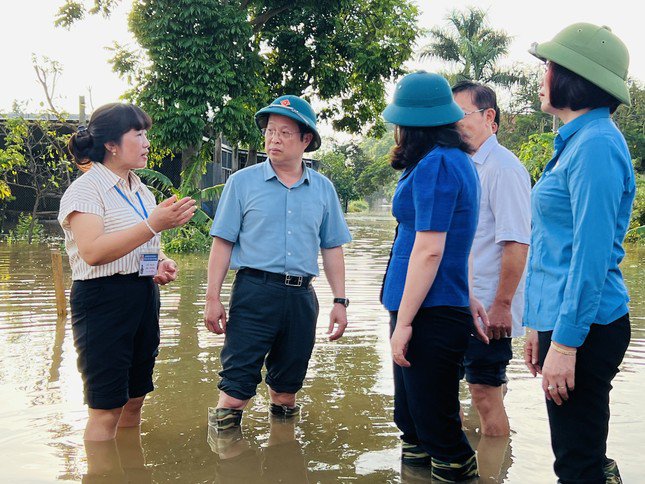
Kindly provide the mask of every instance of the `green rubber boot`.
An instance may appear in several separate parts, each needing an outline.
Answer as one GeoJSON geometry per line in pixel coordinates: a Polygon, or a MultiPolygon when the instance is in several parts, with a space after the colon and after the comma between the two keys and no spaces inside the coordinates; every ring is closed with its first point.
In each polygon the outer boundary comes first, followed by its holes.
{"type": "Polygon", "coordinates": [[[402,446],[402,454],[401,458],[403,464],[414,467],[427,467],[431,465],[431,459],[429,454],[423,450],[423,448],[418,444],[413,444],[403,441],[402,446]]]}
{"type": "Polygon", "coordinates": [[[445,462],[435,458],[431,458],[432,464],[432,478],[438,482],[462,482],[477,478],[479,476],[477,463],[475,453],[471,457],[462,462],[445,462]]]}
{"type": "Polygon", "coordinates": [[[281,417],[286,419],[294,417],[300,415],[300,406],[296,404],[293,408],[286,405],[282,405],[271,403],[269,411],[272,416],[277,417],[281,417]]]}
{"type": "Polygon", "coordinates": [[[228,408],[209,408],[208,416],[209,424],[215,427],[219,431],[223,431],[230,430],[241,425],[241,422],[243,410],[232,409],[228,408]]]}
{"type": "Polygon", "coordinates": [[[604,467],[604,472],[606,480],[606,484],[622,484],[623,482],[621,477],[619,471],[617,464],[614,460],[608,458],[604,467]]]}

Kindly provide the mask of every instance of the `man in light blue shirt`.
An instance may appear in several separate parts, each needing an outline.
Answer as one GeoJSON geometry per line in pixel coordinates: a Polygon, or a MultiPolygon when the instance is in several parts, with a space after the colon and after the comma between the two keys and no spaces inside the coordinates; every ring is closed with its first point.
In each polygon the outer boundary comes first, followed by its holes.
{"type": "Polygon", "coordinates": [[[344,262],[342,245],[352,241],[334,187],[326,177],[306,167],[302,160],[304,152],[318,149],[321,140],[316,128],[316,116],[309,103],[295,96],[281,96],[256,114],[256,123],[263,131],[268,160],[237,172],[229,178],[220,200],[211,230],[214,238],[210,256],[204,321],[209,330],[226,336],[221,354],[220,395],[215,415],[216,425],[220,431],[239,428],[243,409],[256,392],[257,385],[261,380],[261,367],[266,363],[272,414],[284,417],[297,416],[296,393],[302,386],[315,340],[315,328],[318,315],[318,303],[311,281],[319,273],[317,259],[320,248],[326,275],[334,296],[328,333],[330,340],[340,339],[347,325],[344,262]],[[231,296],[228,325],[226,311],[220,300],[222,283],[229,267],[237,272],[231,296]]]}

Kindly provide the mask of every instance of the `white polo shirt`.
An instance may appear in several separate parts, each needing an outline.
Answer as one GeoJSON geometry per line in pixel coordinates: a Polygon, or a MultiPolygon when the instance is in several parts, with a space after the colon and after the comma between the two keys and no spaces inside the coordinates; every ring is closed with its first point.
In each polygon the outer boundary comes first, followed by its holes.
{"type": "MultiPolygon", "coordinates": [[[[530,196],[531,188],[530,177],[526,169],[512,152],[499,144],[495,135],[491,135],[472,157],[480,178],[481,188],[481,196],[479,222],[472,248],[474,269],[473,286],[474,294],[488,310],[492,303],[497,291],[501,266],[502,252],[504,242],[516,242],[528,245],[530,241],[531,219],[530,196]]],[[[512,302],[512,312],[513,324],[512,337],[522,336],[524,332],[521,322],[524,304],[525,269],[512,302]]]]}

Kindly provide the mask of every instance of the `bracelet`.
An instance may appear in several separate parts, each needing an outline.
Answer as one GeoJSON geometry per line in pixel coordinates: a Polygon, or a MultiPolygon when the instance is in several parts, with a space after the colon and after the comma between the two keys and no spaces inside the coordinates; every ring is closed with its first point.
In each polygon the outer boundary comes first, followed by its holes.
{"type": "Polygon", "coordinates": [[[564,355],[569,356],[576,356],[577,352],[577,350],[567,350],[561,347],[556,343],[552,341],[551,347],[557,352],[564,355]]]}
{"type": "Polygon", "coordinates": [[[149,223],[148,219],[145,219],[143,220],[145,224],[150,231],[153,235],[154,236],[160,235],[158,233],[153,229],[149,223]]]}

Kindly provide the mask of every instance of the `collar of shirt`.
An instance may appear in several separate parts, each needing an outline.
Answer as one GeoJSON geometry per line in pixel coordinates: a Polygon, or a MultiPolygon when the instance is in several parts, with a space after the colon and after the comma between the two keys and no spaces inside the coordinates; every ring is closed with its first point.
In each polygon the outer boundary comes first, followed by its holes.
{"type": "Polygon", "coordinates": [[[118,185],[121,188],[126,188],[133,193],[139,190],[142,184],[141,179],[133,171],[129,171],[129,187],[124,179],[123,179],[110,170],[101,163],[93,163],[91,168],[97,170],[98,179],[104,193],[118,185]]]}
{"type": "Polygon", "coordinates": [[[610,117],[609,109],[605,107],[594,109],[586,113],[563,125],[558,131],[554,144],[556,151],[560,151],[572,136],[589,123],[598,119],[610,117]]]}
{"type": "MultiPolygon", "coordinates": [[[[264,162],[263,172],[265,182],[275,178],[279,181],[279,179],[276,173],[271,164],[269,158],[264,162]]],[[[290,188],[294,188],[304,183],[310,184],[310,177],[309,173],[308,168],[304,162],[302,162],[303,173],[299,181],[290,188]]]]}
{"type": "Polygon", "coordinates": [[[477,151],[475,154],[471,155],[473,161],[478,164],[484,164],[487,158],[493,149],[499,144],[497,138],[495,134],[493,134],[488,138],[487,138],[477,151]]]}

